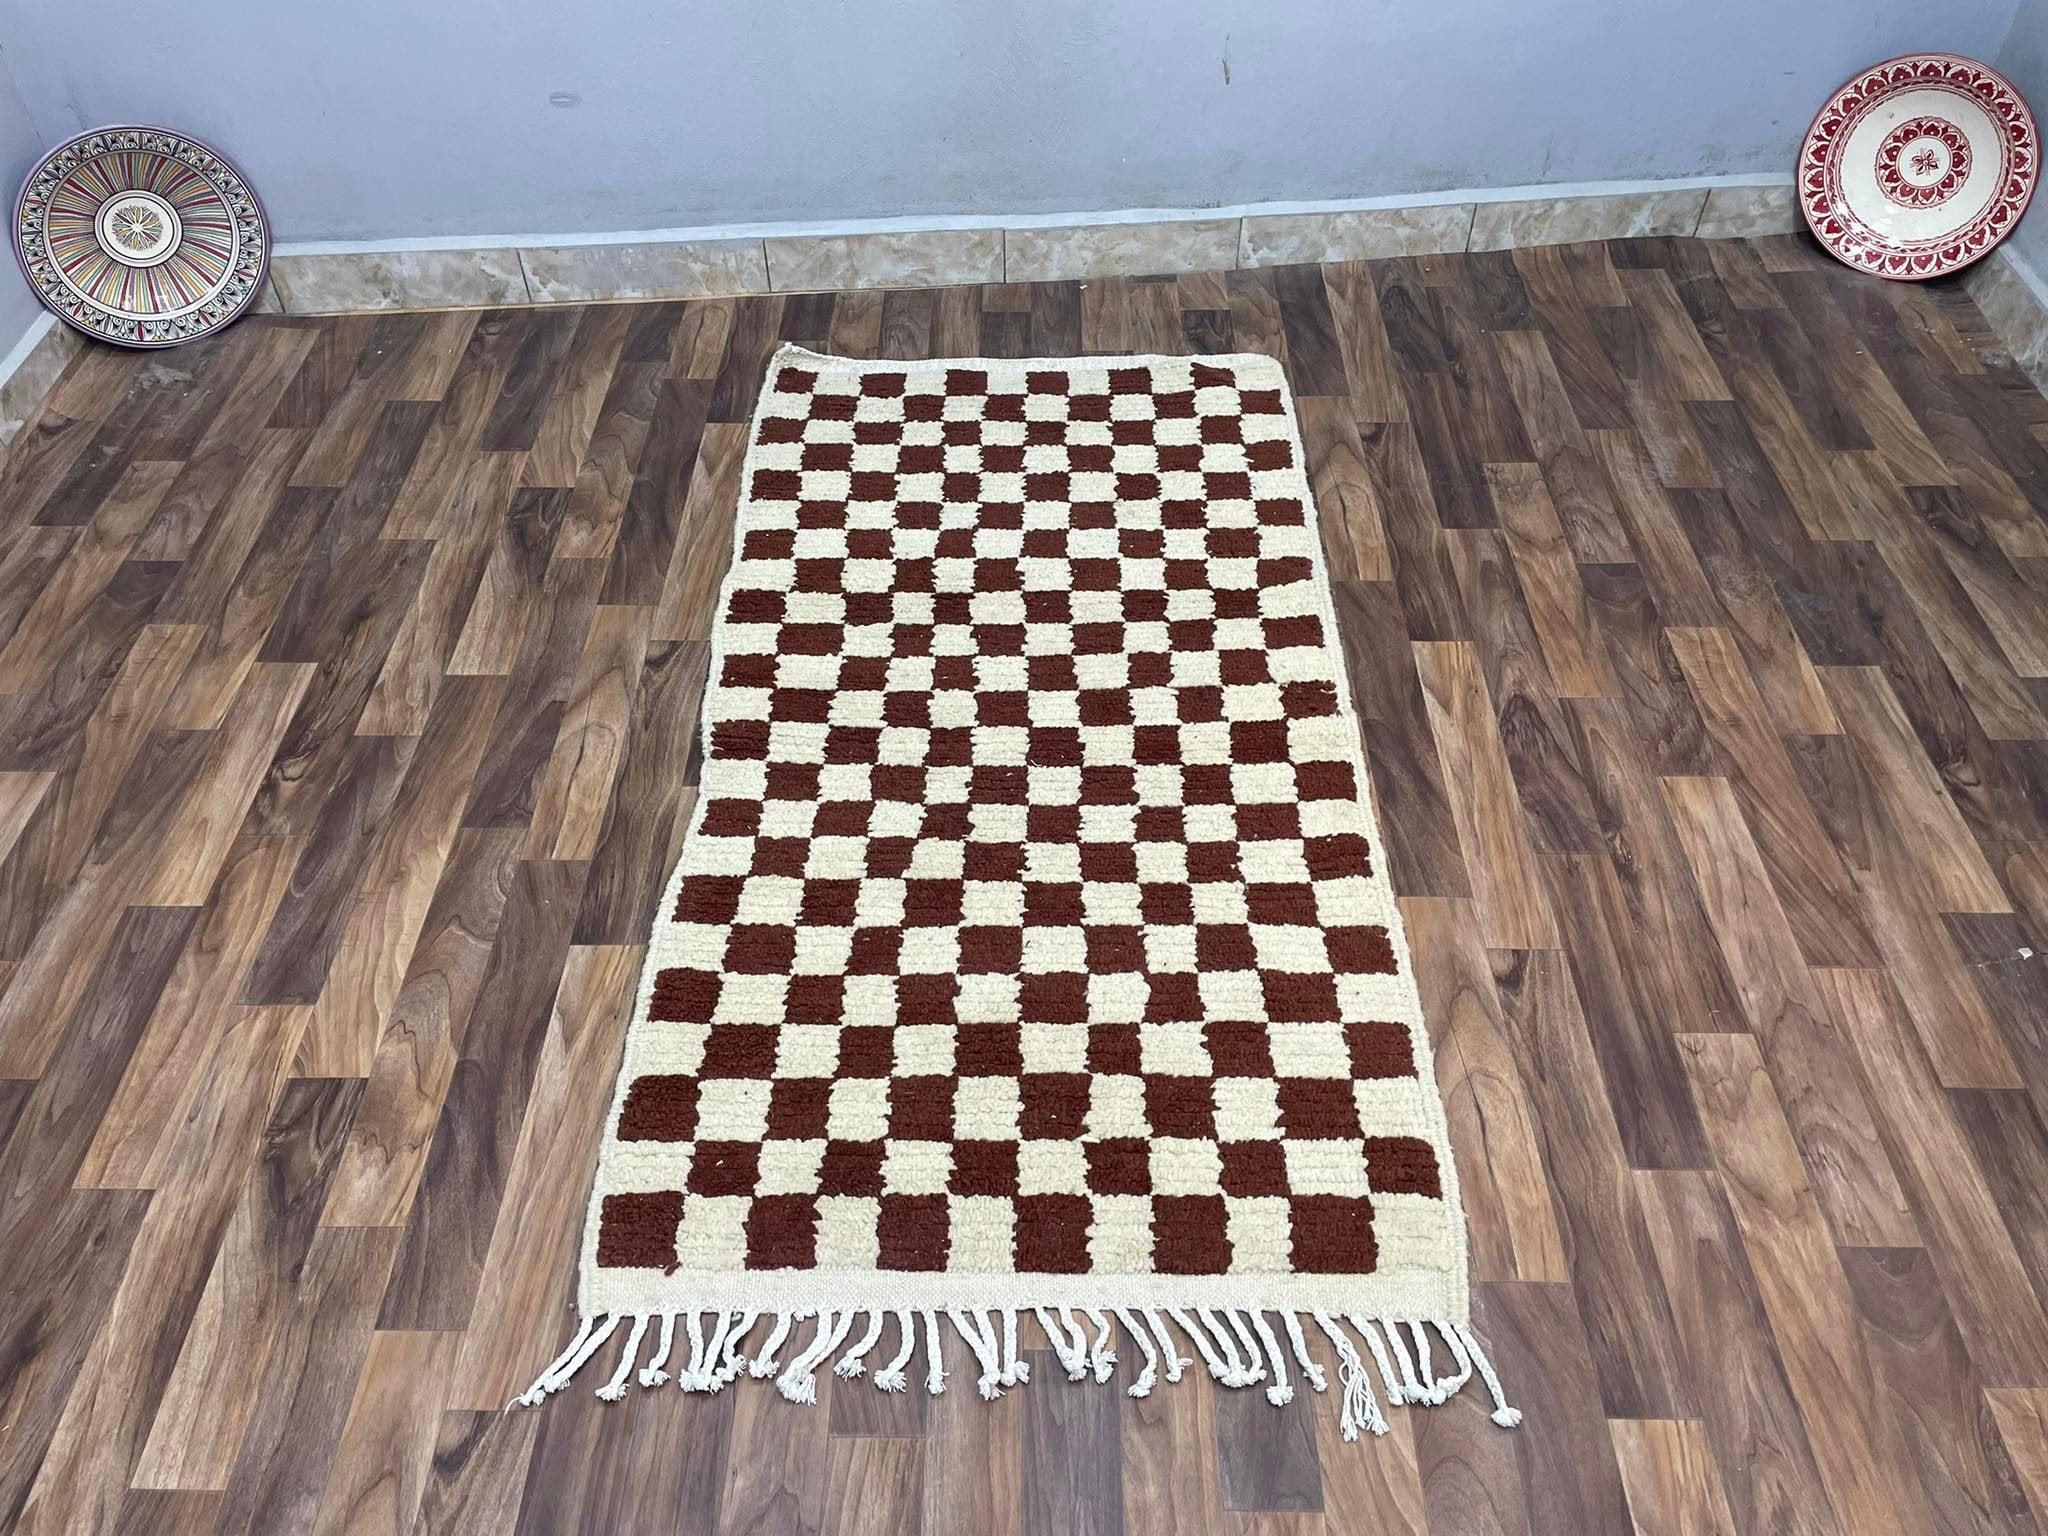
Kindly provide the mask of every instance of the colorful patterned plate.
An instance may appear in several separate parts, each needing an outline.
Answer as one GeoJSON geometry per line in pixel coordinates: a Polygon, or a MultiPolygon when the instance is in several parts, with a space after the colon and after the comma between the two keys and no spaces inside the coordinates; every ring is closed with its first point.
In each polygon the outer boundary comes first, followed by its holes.
{"type": "Polygon", "coordinates": [[[143,126],[112,126],[91,130],[59,146],[29,173],[16,200],[13,244],[23,271],[44,304],[64,320],[89,335],[123,346],[149,348],[178,344],[222,329],[254,303],[268,270],[269,232],[262,204],[239,171],[208,145],[170,130],[143,126]]]}
{"type": "Polygon", "coordinates": [[[2005,78],[1980,63],[1944,52],[1905,55],[1868,68],[1836,90],[1814,119],[1803,144],[1798,171],[1801,208],[1814,235],[1838,258],[1857,269],[1900,280],[1923,280],[1956,270],[1986,255],[2015,226],[2034,192],[2038,171],[2037,131],[2027,104],[2005,78]]]}

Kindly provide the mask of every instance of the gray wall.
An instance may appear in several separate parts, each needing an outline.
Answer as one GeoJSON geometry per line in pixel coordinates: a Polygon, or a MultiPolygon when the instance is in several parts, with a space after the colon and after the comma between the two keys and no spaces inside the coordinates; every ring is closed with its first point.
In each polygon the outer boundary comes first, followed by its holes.
{"type": "MultiPolygon", "coordinates": [[[[12,78],[13,51],[0,45],[0,197],[5,197],[5,213],[12,218],[14,192],[42,149],[12,78]]],[[[8,248],[0,251],[0,262],[7,270],[0,277],[0,358],[5,356],[42,311],[8,248]]],[[[0,18],[5,16],[5,0],[0,0],[0,18]]]]}
{"type": "Polygon", "coordinates": [[[170,122],[214,140],[251,173],[284,240],[597,230],[898,215],[1088,210],[1350,197],[1460,187],[1785,169],[1817,100],[1858,65],[1910,48],[1938,46],[1987,57],[2005,36],[2016,0],[1806,0],[1282,0],[616,0],[373,0],[251,8],[231,0],[102,0],[87,39],[74,0],[0,0],[0,20],[35,127],[48,140],[112,119],[170,122]]]}
{"type": "MultiPolygon", "coordinates": [[[[17,178],[39,146],[109,120],[166,122],[215,141],[251,173],[282,241],[549,233],[900,216],[1078,211],[1344,198],[1453,188],[1785,170],[1817,100],[1861,64],[1910,48],[1941,47],[1989,58],[2014,24],[2015,0],[1714,0],[909,0],[586,0],[371,0],[252,8],[232,0],[102,0],[87,37],[74,0],[1,0],[0,175],[17,178]]],[[[2045,103],[2043,0],[2026,0],[2012,40],[2023,84],[2045,103]]],[[[0,353],[33,313],[23,284],[0,274],[0,353]]]]}
{"type": "MultiPolygon", "coordinates": [[[[2039,122],[2048,125],[2048,0],[2020,0],[2008,34],[1992,62],[2029,101],[2039,122]]],[[[2037,193],[2034,205],[2008,242],[2036,273],[2048,277],[2048,210],[2048,196],[2037,193]]]]}

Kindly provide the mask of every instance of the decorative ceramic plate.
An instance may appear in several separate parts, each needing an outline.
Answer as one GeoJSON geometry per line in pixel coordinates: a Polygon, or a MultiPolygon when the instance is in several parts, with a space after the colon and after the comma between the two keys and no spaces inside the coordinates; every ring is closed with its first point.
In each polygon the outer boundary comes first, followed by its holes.
{"type": "Polygon", "coordinates": [[[14,245],[22,269],[45,306],[86,334],[129,347],[166,347],[215,332],[230,323],[255,301],[267,272],[269,233],[261,203],[240,172],[208,145],[168,129],[113,125],[93,130],[56,147],[25,178],[15,208],[14,245]]]}
{"type": "Polygon", "coordinates": [[[2033,194],[2038,172],[2037,131],[2028,106],[2009,82],[1988,67],[1953,54],[1927,53],[1902,56],[1868,68],[1834,92],[1808,129],[1799,161],[1799,195],[1806,221],[1823,245],[1850,266],[1896,280],[1922,280],[1956,270],[1986,255],[2015,226],[2033,194]]]}

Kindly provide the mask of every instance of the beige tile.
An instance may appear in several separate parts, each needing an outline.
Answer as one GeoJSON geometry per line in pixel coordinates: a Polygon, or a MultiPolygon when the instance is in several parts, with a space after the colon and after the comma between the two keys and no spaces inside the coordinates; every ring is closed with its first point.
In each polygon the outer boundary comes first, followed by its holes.
{"type": "Polygon", "coordinates": [[[768,272],[760,239],[735,239],[522,248],[520,255],[534,303],[599,301],[621,299],[682,298],[767,292],[768,272]]]}
{"type": "Polygon", "coordinates": [[[1245,217],[1238,264],[1249,267],[1387,258],[1463,251],[1473,222],[1475,205],[1469,202],[1381,209],[1245,217]]]}
{"type": "Polygon", "coordinates": [[[1055,281],[1101,276],[1136,276],[1232,269],[1236,265],[1240,220],[1170,220],[1056,227],[1011,229],[1005,232],[1005,279],[1010,282],[1055,281]]]}
{"type": "Polygon", "coordinates": [[[40,415],[45,400],[72,359],[89,344],[79,332],[60,322],[47,332],[8,377],[0,380],[0,448],[4,448],[17,432],[40,415]]]}
{"type": "Polygon", "coordinates": [[[1003,241],[1000,229],[921,231],[773,238],[764,241],[770,285],[774,291],[809,291],[890,286],[929,286],[1003,281],[1003,241]]]}
{"type": "Polygon", "coordinates": [[[1702,238],[1743,238],[1796,232],[1805,227],[1793,185],[1748,187],[1717,187],[1709,189],[1696,233],[1702,238]]]}
{"type": "Polygon", "coordinates": [[[253,314],[280,314],[284,312],[284,306],[275,284],[270,278],[266,277],[264,284],[249,312],[253,314]]]}
{"type": "Polygon", "coordinates": [[[1545,198],[1478,204],[1468,249],[1485,250],[1645,236],[1692,234],[1706,197],[1706,188],[1605,196],[1545,198]]]}
{"type": "Polygon", "coordinates": [[[272,260],[272,280],[287,312],[297,314],[412,308],[495,306],[528,303],[527,289],[516,249],[503,248],[482,250],[436,250],[277,256],[272,260]]]}

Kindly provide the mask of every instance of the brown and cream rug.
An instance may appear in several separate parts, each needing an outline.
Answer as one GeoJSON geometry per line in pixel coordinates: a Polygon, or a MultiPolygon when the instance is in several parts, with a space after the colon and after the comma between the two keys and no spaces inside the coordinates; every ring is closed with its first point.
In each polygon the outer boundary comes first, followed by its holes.
{"type": "Polygon", "coordinates": [[[1224,1384],[1325,1388],[1306,1330],[1326,1334],[1339,1365],[1344,1434],[1384,1428],[1370,1376],[1397,1402],[1440,1402],[1477,1372],[1513,1424],[1470,1326],[1465,1226],[1425,1029],[1370,804],[1298,433],[1279,364],[1264,356],[873,363],[785,350],[772,361],[755,416],[704,708],[704,764],[694,823],[657,917],[593,1193],[581,1268],[582,1330],[520,1402],[537,1402],[623,1334],[606,1398],[639,1381],[713,1391],[746,1372],[810,1401],[819,1370],[941,1391],[940,1334],[954,1329],[973,1351],[984,1397],[1024,1379],[1017,1319],[1033,1309],[1069,1376],[1109,1377],[1116,1338],[1139,1361],[1134,1396],[1199,1359],[1224,1384]]]}

